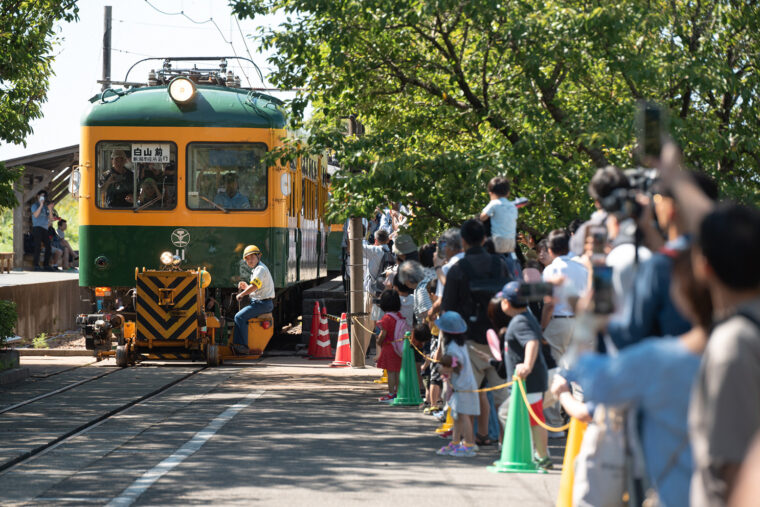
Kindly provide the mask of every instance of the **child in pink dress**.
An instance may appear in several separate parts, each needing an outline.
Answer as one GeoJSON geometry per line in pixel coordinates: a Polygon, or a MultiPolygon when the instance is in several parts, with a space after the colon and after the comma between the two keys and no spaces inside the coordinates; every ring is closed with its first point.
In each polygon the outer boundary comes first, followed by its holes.
{"type": "Polygon", "coordinates": [[[401,305],[399,294],[392,290],[386,290],[381,292],[379,306],[385,313],[382,318],[378,321],[377,325],[380,330],[376,343],[382,348],[377,363],[377,367],[387,370],[389,394],[378,399],[387,402],[393,400],[397,392],[402,361],[400,356],[394,348],[395,332],[398,321],[405,321],[404,316],[400,313],[401,305]]]}

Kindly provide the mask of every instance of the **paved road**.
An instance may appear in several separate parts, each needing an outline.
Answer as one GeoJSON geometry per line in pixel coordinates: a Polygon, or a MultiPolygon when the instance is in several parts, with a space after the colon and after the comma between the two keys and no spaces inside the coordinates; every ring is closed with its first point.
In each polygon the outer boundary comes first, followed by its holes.
{"type": "Polygon", "coordinates": [[[412,408],[390,407],[375,401],[382,390],[370,381],[380,373],[376,369],[332,369],[321,363],[292,358],[273,358],[239,367],[231,366],[204,370],[151,399],[125,411],[17,467],[0,474],[0,490],[5,504],[27,504],[159,505],[177,504],[350,505],[492,505],[516,502],[522,506],[554,504],[559,483],[559,471],[545,475],[491,474],[485,468],[499,455],[494,447],[471,459],[436,456],[434,452],[444,442],[432,433],[438,422],[412,408]]]}

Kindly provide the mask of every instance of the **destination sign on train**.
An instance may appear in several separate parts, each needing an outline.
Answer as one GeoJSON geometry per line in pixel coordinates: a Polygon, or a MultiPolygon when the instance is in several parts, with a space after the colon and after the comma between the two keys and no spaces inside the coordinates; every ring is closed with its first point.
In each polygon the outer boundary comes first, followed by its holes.
{"type": "Polygon", "coordinates": [[[170,163],[170,144],[164,144],[152,143],[150,144],[133,144],[131,149],[132,153],[131,159],[133,163],[170,163]]]}

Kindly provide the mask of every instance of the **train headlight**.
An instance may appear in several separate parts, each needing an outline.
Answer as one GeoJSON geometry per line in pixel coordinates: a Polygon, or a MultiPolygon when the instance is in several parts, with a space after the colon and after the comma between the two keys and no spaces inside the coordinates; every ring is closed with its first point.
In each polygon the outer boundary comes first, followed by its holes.
{"type": "Polygon", "coordinates": [[[184,77],[177,77],[171,81],[168,88],[170,96],[176,103],[184,104],[192,100],[196,92],[195,84],[190,80],[184,77]]]}
{"type": "Polygon", "coordinates": [[[173,263],[174,257],[172,253],[168,251],[164,251],[160,256],[160,262],[164,265],[168,266],[172,264],[173,263]]]}

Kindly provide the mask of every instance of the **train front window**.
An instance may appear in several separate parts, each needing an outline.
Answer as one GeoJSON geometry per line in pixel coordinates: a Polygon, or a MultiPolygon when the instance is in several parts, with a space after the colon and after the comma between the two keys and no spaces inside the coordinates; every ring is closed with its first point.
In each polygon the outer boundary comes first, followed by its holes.
{"type": "Polygon", "coordinates": [[[175,143],[165,142],[138,142],[120,141],[118,142],[99,142],[96,147],[97,207],[107,209],[156,210],[172,209],[176,206],[177,188],[177,149],[175,143]]]}
{"type": "Polygon", "coordinates": [[[266,145],[259,143],[189,143],[187,155],[187,202],[190,209],[230,211],[243,210],[264,210],[267,206],[267,169],[262,161],[266,151],[266,145]]]}

